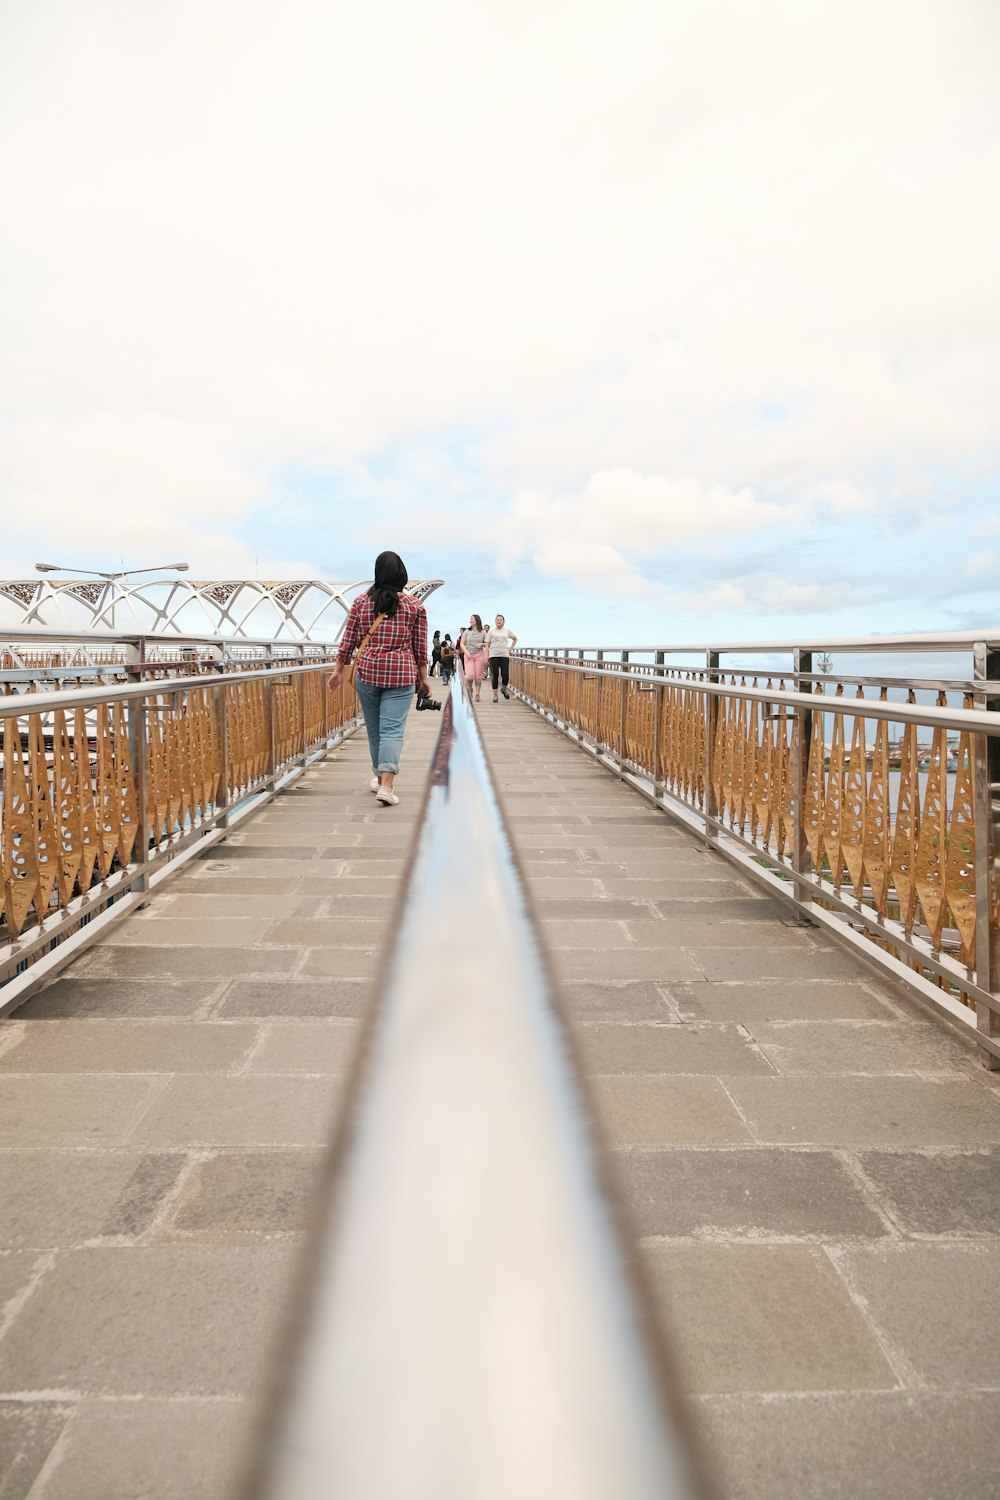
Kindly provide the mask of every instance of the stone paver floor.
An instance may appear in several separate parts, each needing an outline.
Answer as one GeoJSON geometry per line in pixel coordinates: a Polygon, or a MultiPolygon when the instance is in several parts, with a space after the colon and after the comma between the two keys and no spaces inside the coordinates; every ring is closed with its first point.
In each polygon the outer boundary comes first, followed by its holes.
{"type": "MultiPolygon", "coordinates": [[[[1000,1453],[1000,1094],[970,1047],[816,929],[800,927],[721,859],[574,749],[519,703],[483,704],[479,713],[490,754],[660,1306],[730,1500],[896,1496],[980,1500],[997,1495],[1000,1453]]],[[[398,809],[374,809],[363,736],[356,737],[94,947],[0,1028],[0,1496],[5,1500],[224,1500],[246,1436],[248,1402],[256,1393],[380,948],[440,719],[412,714],[398,809]]]]}

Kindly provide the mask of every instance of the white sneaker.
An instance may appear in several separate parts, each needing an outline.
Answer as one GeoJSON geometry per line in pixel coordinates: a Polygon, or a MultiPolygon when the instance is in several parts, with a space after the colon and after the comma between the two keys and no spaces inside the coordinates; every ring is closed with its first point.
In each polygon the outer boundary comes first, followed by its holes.
{"type": "Polygon", "coordinates": [[[372,777],[370,784],[370,789],[373,793],[377,793],[380,783],[378,775],[377,774],[372,777]]]}
{"type": "Polygon", "coordinates": [[[387,805],[398,805],[399,799],[390,787],[380,785],[376,794],[376,799],[380,804],[387,805]]]}

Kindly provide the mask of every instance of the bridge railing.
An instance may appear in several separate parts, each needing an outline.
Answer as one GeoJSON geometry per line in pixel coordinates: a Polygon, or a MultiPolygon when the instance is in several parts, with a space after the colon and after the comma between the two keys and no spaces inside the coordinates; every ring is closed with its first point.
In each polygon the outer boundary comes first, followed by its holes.
{"type": "Polygon", "coordinates": [[[986,1066],[1000,1069],[1000,913],[996,867],[1000,792],[1000,632],[983,640],[952,634],[800,644],[777,643],[623,649],[556,648],[519,651],[512,663],[512,683],[520,696],[610,768],[702,832],[707,840],[809,918],[833,928],[955,1020],[975,1030],[986,1066]],[[903,661],[903,671],[833,675],[829,670],[833,651],[841,658],[879,653],[903,661]],[[935,653],[968,654],[972,671],[936,677],[913,671],[913,661],[935,653]],[[734,656],[759,666],[726,666],[734,656]]]}
{"type": "Polygon", "coordinates": [[[0,691],[40,691],[51,686],[78,687],[261,668],[275,664],[300,664],[331,659],[338,647],[338,637],[297,642],[262,638],[185,634],[175,632],[130,634],[117,632],[49,630],[41,628],[0,629],[0,691]]]}
{"type": "Polygon", "coordinates": [[[328,665],[305,663],[300,659],[276,667],[177,677],[122,686],[9,693],[0,697],[0,1011],[11,1009],[107,926],[144,901],[151,887],[189,857],[198,854],[299,775],[302,767],[358,727],[359,706],[352,688],[327,692],[328,665]]]}

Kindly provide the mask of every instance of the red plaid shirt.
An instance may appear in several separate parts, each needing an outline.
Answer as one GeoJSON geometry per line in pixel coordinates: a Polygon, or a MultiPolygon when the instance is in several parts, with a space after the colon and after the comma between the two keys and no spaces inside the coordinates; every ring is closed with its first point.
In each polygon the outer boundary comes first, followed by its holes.
{"type": "MultiPolygon", "coordinates": [[[[358,679],[371,686],[394,688],[416,685],[419,666],[427,663],[427,618],[424,606],[411,595],[402,592],[396,614],[382,620],[358,659],[356,666],[358,679]]],[[[346,665],[370,628],[375,617],[373,602],[366,592],[355,599],[349,612],[337,660],[346,665]]]]}

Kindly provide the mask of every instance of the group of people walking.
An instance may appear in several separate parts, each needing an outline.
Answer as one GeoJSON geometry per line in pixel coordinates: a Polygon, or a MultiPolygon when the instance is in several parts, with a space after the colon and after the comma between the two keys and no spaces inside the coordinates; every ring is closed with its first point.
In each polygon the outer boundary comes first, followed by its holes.
{"type": "MultiPolygon", "coordinates": [[[[423,604],[404,591],[409,577],[400,555],[386,550],[376,559],[373,585],[352,602],[337,658],[327,682],[331,691],[340,690],[348,665],[354,661],[354,685],[363,713],[373,772],[370,787],[380,805],[398,805],[394,784],[399,767],[406,717],[415,697],[429,697],[427,617],[423,604]]],[[[482,685],[488,670],[493,685],[493,702],[499,702],[498,690],[509,699],[509,658],[518,638],[506,626],[503,615],[496,615],[495,626],[485,631],[480,615],[472,614],[468,627],[453,638],[434,632],[431,665],[447,683],[456,669],[462,670],[477,703],[481,700],[482,685]]]]}
{"type": "Polygon", "coordinates": [[[494,627],[484,629],[482,618],[475,613],[470,616],[469,627],[457,632],[455,640],[448,633],[442,639],[440,631],[435,631],[432,642],[431,676],[439,672],[446,685],[455,670],[462,670],[476,701],[480,702],[483,682],[488,674],[492,683],[494,704],[499,702],[498,690],[509,700],[509,665],[511,653],[518,638],[507,626],[503,614],[496,614],[494,627]]]}

